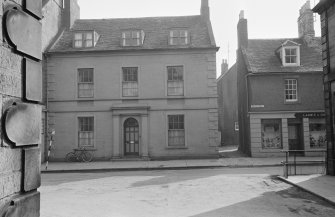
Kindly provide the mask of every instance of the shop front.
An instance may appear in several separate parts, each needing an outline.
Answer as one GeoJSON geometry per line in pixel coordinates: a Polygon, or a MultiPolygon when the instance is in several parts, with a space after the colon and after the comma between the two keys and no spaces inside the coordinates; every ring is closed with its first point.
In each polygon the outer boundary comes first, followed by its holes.
{"type": "Polygon", "coordinates": [[[283,156],[282,150],[294,150],[299,156],[319,156],[323,155],[326,144],[325,118],[323,112],[309,112],[293,113],[256,113],[250,114],[250,130],[251,152],[253,157],[260,157],[283,156]]]}

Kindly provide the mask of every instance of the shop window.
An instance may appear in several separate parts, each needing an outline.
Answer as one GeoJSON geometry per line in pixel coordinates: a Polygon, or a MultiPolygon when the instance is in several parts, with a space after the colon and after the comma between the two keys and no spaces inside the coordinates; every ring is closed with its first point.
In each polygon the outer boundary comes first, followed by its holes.
{"type": "Polygon", "coordinates": [[[262,120],[261,121],[261,126],[262,144],[262,148],[265,149],[282,149],[281,129],[281,119],[264,119],[262,120]]]}
{"type": "Polygon", "coordinates": [[[310,147],[313,148],[325,148],[326,146],[326,133],[325,120],[323,119],[316,119],[312,118],[309,120],[310,142],[310,147]]]}

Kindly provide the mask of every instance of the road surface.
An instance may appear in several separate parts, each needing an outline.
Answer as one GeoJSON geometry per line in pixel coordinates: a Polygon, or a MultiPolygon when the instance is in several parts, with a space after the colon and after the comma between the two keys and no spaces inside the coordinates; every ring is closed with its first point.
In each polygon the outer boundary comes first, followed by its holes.
{"type": "Polygon", "coordinates": [[[125,172],[42,174],[41,201],[41,217],[236,217],[257,217],[261,216],[268,217],[276,216],[281,217],[294,217],[298,216],[305,217],[335,217],[335,208],[316,197],[280,181],[273,176],[282,172],[280,167],[268,168],[212,169],[146,171],[125,172]]]}

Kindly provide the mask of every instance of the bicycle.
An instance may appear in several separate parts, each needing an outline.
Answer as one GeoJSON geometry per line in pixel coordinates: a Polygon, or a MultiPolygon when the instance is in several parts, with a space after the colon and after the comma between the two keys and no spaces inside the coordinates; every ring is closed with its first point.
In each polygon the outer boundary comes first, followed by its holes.
{"type": "Polygon", "coordinates": [[[66,161],[71,162],[79,161],[86,162],[91,162],[93,158],[93,156],[87,149],[83,148],[78,148],[80,149],[73,149],[73,152],[69,152],[65,157],[66,161]]]}

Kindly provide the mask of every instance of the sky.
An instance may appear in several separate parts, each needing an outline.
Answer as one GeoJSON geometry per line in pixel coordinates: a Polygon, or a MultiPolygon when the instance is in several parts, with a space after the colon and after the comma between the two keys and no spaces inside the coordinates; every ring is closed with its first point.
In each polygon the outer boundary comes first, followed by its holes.
{"type": "MultiPolygon", "coordinates": [[[[236,30],[240,11],[244,10],[245,17],[248,21],[248,33],[250,39],[273,38],[290,38],[298,37],[298,29],[297,20],[299,16],[299,9],[307,0],[209,0],[210,12],[210,16],[216,42],[217,46],[221,48],[217,53],[217,76],[220,76],[220,66],[223,59],[227,59],[230,67],[236,62],[237,32],[236,30]]],[[[177,16],[198,15],[200,12],[201,0],[105,0],[78,0],[81,12],[81,19],[119,18],[140,17],[177,16]]],[[[315,28],[316,36],[320,36],[320,22],[319,15],[315,14],[315,28]]],[[[312,8],[320,0],[310,0],[312,8]]]]}

